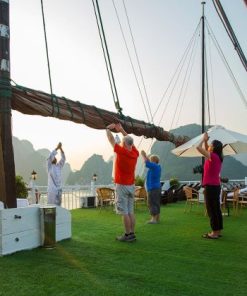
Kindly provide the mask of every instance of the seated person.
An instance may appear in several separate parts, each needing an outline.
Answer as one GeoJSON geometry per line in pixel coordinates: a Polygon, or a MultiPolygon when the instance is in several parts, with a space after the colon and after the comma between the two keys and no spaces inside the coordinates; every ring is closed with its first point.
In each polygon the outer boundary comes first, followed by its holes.
{"type": "Polygon", "coordinates": [[[168,180],[166,181],[165,182],[162,187],[162,191],[168,191],[170,187],[170,181],[168,180]]]}
{"type": "MultiPolygon", "coordinates": [[[[247,193],[247,187],[241,189],[240,188],[239,193],[247,193]]],[[[233,197],[233,190],[231,193],[230,191],[227,195],[227,197],[233,197]]]]}

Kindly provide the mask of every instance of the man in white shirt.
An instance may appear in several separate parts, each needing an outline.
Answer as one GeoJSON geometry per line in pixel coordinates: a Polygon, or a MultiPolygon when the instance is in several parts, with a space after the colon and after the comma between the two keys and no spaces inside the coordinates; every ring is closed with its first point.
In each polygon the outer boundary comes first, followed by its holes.
{"type": "MultiPolygon", "coordinates": [[[[240,188],[239,193],[247,193],[247,187],[241,189],[240,188]]],[[[227,195],[227,197],[233,197],[233,192],[229,192],[227,195]]]]}
{"type": "Polygon", "coordinates": [[[47,188],[48,194],[48,204],[53,204],[61,206],[62,196],[62,169],[65,163],[66,158],[64,152],[62,148],[62,144],[60,142],[55,149],[50,154],[48,160],[47,158],[48,178],[48,190],[47,188]],[[55,156],[57,155],[57,150],[60,150],[61,154],[61,158],[58,162],[55,156]]]}

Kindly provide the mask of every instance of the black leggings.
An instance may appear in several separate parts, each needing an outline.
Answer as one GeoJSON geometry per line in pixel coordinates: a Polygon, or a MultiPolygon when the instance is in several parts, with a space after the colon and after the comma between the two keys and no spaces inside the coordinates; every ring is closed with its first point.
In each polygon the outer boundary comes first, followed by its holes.
{"type": "Polygon", "coordinates": [[[213,231],[222,230],[223,228],[223,221],[220,204],[220,196],[221,188],[220,186],[210,185],[206,185],[205,188],[205,199],[207,211],[208,215],[210,219],[210,224],[213,231]]]}

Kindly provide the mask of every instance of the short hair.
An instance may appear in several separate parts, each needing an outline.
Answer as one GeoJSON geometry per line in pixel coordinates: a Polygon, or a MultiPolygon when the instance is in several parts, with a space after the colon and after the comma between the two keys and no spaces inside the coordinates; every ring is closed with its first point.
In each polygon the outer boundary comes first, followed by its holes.
{"type": "Polygon", "coordinates": [[[159,156],[157,155],[151,155],[150,157],[150,161],[154,162],[158,164],[160,159],[159,160],[159,156]]]}
{"type": "Polygon", "coordinates": [[[132,146],[134,142],[133,138],[131,136],[127,135],[128,136],[124,136],[123,139],[124,143],[129,146],[132,146]]]}

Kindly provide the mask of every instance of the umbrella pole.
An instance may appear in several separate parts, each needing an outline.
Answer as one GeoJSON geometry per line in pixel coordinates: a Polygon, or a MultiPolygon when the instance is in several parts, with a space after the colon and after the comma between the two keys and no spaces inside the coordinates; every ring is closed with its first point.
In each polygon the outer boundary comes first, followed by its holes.
{"type": "MultiPolygon", "coordinates": [[[[205,131],[205,23],[204,8],[205,2],[202,2],[202,18],[201,16],[202,24],[202,44],[201,42],[202,48],[202,93],[201,91],[202,97],[202,135],[205,131]]],[[[205,160],[203,156],[201,160],[202,168],[204,168],[204,162],[205,160]]],[[[203,179],[203,169],[202,171],[202,178],[201,183],[203,179]]]]}

